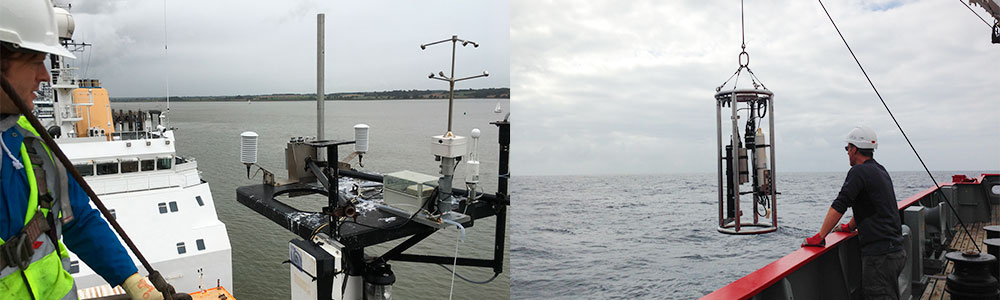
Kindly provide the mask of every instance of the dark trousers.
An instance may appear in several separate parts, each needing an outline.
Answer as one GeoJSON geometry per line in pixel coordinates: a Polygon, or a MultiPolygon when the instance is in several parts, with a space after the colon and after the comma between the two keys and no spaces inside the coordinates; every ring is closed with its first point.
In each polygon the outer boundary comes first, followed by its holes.
{"type": "Polygon", "coordinates": [[[905,264],[906,256],[905,251],[901,251],[881,255],[869,256],[862,256],[862,288],[865,295],[865,299],[874,300],[890,299],[895,300],[899,300],[899,293],[898,278],[905,264]]]}

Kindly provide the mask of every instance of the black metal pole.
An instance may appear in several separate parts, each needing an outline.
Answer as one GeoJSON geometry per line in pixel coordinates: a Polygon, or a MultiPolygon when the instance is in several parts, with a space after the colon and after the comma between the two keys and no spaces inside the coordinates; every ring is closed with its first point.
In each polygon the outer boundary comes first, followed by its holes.
{"type": "MultiPolygon", "coordinates": [[[[331,168],[331,164],[334,164],[329,172],[331,177],[328,193],[328,206],[330,210],[330,224],[336,224],[336,218],[332,213],[334,209],[338,207],[339,203],[339,166],[336,165],[338,154],[338,146],[335,145],[330,147],[326,147],[327,151],[327,156],[326,161],[327,168],[331,168]]],[[[332,226],[329,230],[333,230],[332,226]]]]}
{"type": "Polygon", "coordinates": [[[504,119],[503,121],[493,122],[499,129],[499,160],[498,179],[497,202],[494,204],[497,210],[496,217],[494,260],[493,268],[495,273],[501,273],[503,268],[504,244],[506,224],[506,208],[510,203],[508,181],[510,176],[509,171],[510,131],[510,122],[504,119]]]}

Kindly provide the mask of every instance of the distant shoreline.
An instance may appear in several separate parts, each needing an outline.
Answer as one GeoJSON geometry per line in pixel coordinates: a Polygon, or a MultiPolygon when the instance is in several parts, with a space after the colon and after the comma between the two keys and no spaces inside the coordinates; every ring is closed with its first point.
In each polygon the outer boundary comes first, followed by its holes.
{"type": "MultiPolygon", "coordinates": [[[[325,94],[325,100],[340,101],[396,100],[435,100],[448,98],[448,90],[397,90],[393,91],[367,92],[348,92],[325,94]]],[[[253,102],[262,101],[266,102],[289,101],[315,101],[318,95],[314,94],[280,94],[258,95],[210,96],[171,96],[169,101],[176,102],[232,102],[249,101],[253,102]]],[[[510,88],[488,88],[486,89],[464,89],[455,91],[454,99],[510,99],[510,88]]],[[[110,102],[152,102],[163,101],[164,97],[112,97],[110,102]]]]}

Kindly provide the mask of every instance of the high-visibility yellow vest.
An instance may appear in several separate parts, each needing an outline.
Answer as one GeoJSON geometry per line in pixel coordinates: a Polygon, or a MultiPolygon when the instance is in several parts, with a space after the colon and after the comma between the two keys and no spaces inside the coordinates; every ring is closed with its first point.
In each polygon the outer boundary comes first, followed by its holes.
{"type": "MultiPolygon", "coordinates": [[[[0,299],[34,299],[38,300],[59,299],[78,299],[73,278],[67,270],[70,262],[67,250],[61,242],[51,240],[48,234],[42,234],[34,241],[26,241],[40,246],[34,252],[27,268],[7,267],[0,270],[0,299]]],[[[25,226],[34,217],[37,211],[41,210],[44,216],[48,217],[49,209],[39,208],[38,201],[38,188],[33,168],[23,141],[20,150],[21,157],[24,164],[29,186],[28,204],[25,216],[25,226]]],[[[23,129],[37,136],[39,135],[22,115],[17,124],[23,129]]],[[[46,145],[45,149],[48,155],[49,163],[53,163],[51,155],[46,145]]],[[[58,211],[59,203],[53,203],[52,207],[58,211]]],[[[55,179],[52,174],[46,173],[47,178],[55,179]]],[[[55,222],[54,226],[61,226],[61,222],[55,222]]],[[[0,245],[6,243],[0,238],[0,245]]]]}

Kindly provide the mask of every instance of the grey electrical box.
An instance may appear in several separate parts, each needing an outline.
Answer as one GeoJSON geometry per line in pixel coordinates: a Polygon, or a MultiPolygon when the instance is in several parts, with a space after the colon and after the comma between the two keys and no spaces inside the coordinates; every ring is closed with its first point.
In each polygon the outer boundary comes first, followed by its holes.
{"type": "Polygon", "coordinates": [[[383,177],[384,202],[388,205],[412,213],[418,211],[429,197],[433,194],[434,189],[437,185],[438,177],[406,170],[388,174],[383,177]]]}

